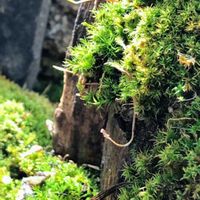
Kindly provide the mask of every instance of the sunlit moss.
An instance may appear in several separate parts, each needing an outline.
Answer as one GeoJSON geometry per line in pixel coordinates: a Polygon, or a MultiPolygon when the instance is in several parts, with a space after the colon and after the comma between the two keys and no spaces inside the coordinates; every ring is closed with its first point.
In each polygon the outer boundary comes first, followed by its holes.
{"type": "Polygon", "coordinates": [[[15,200],[22,184],[22,180],[24,177],[35,176],[37,173],[46,172],[54,174],[46,180],[43,184],[33,187],[34,196],[25,198],[28,199],[36,199],[40,200],[45,199],[69,199],[78,200],[83,198],[88,200],[97,193],[96,185],[88,178],[88,176],[84,170],[73,163],[68,163],[46,151],[47,147],[51,147],[50,137],[46,126],[45,125],[45,120],[52,117],[53,106],[43,97],[31,92],[25,91],[16,85],[0,77],[0,84],[4,85],[0,89],[0,189],[0,200],[15,200]],[[39,147],[39,151],[34,152],[27,154],[33,146],[39,147]],[[38,143],[43,146],[44,147],[38,146],[38,143]]]}
{"type": "Polygon", "coordinates": [[[71,49],[71,59],[66,61],[68,68],[75,73],[86,77],[88,85],[79,87],[81,96],[87,103],[99,106],[108,105],[114,103],[116,99],[129,104],[134,96],[138,104],[138,118],[148,121],[155,120],[159,123],[158,127],[162,127],[162,130],[152,133],[154,136],[152,149],[146,149],[145,152],[136,152],[132,157],[133,163],[127,166],[124,171],[124,175],[127,181],[134,183],[121,192],[119,199],[126,200],[145,200],[149,199],[153,200],[166,199],[170,200],[175,199],[200,199],[200,185],[199,178],[200,174],[199,161],[199,123],[199,113],[200,109],[199,105],[200,77],[199,69],[200,65],[200,34],[199,30],[200,12],[200,5],[198,0],[156,0],[149,1],[137,0],[103,4],[100,9],[94,12],[94,22],[90,24],[86,24],[87,34],[83,42],[71,49]],[[87,55],[89,49],[90,56],[95,60],[90,66],[85,67],[85,61],[80,58],[79,53],[87,55]],[[96,83],[98,87],[92,92],[87,86],[91,83],[96,83]]]}

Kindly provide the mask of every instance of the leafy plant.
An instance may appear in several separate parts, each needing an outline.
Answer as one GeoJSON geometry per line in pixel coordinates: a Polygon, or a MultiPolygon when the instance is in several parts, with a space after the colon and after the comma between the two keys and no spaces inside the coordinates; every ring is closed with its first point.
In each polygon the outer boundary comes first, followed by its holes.
{"type": "Polygon", "coordinates": [[[2,85],[2,87],[0,87],[0,103],[2,103],[8,100],[19,102],[19,103],[23,103],[24,109],[26,112],[31,113],[31,114],[26,122],[26,127],[30,129],[28,131],[37,133],[37,139],[36,139],[39,144],[43,146],[47,146],[49,145],[51,140],[50,135],[46,127],[45,128],[45,123],[46,119],[51,119],[53,115],[54,106],[45,98],[41,96],[40,96],[36,93],[24,90],[23,90],[18,86],[16,84],[12,83],[4,78],[4,77],[0,76],[0,85],[2,85]]]}

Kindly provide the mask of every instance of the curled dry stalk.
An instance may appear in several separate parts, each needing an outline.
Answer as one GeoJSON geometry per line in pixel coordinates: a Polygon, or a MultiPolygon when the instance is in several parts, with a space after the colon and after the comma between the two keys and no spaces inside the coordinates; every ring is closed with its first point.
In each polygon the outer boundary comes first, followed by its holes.
{"type": "Polygon", "coordinates": [[[187,117],[184,117],[180,118],[172,118],[168,119],[167,123],[166,127],[167,125],[167,129],[169,129],[170,125],[171,120],[172,121],[176,121],[189,120],[195,120],[192,118],[187,117]]]}
{"type": "Polygon", "coordinates": [[[174,103],[178,102],[181,103],[190,101],[194,100],[197,96],[197,94],[198,93],[194,92],[194,96],[190,98],[182,100],[179,100],[174,103]]]}
{"type": "Polygon", "coordinates": [[[132,127],[132,131],[130,140],[126,143],[125,144],[121,144],[117,142],[113,139],[111,137],[109,133],[106,133],[108,132],[104,129],[100,129],[102,130],[100,132],[103,134],[104,138],[108,140],[116,146],[122,148],[129,146],[132,142],[134,138],[135,133],[135,129],[136,115],[136,102],[137,104],[135,97],[133,97],[133,101],[134,107],[133,114],[132,127]]]}

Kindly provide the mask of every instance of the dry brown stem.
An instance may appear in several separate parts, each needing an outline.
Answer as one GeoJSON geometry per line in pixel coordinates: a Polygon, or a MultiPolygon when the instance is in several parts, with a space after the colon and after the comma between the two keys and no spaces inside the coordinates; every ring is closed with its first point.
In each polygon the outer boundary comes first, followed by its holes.
{"type": "Polygon", "coordinates": [[[136,100],[137,99],[133,98],[134,108],[133,113],[132,128],[132,132],[130,140],[126,143],[125,144],[121,144],[117,142],[113,139],[111,138],[110,133],[109,135],[105,129],[101,129],[101,131],[99,131],[103,134],[104,138],[108,140],[112,143],[118,147],[123,148],[129,146],[132,142],[134,138],[135,133],[135,129],[136,115],[136,100]]]}

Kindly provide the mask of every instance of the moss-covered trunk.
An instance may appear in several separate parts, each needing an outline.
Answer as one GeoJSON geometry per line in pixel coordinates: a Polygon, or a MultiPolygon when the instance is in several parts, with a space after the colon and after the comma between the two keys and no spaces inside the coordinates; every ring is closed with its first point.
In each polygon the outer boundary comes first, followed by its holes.
{"type": "MultiPolygon", "coordinates": [[[[200,102],[199,93],[200,77],[199,68],[200,64],[199,21],[200,6],[198,0],[183,1],[177,0],[165,0],[153,1],[150,7],[144,0],[139,1],[122,1],[104,4],[103,8],[94,13],[95,18],[94,23],[87,24],[87,36],[75,47],[70,50],[71,58],[66,60],[66,65],[74,74],[78,74],[87,79],[87,85],[78,83],[78,88],[82,97],[87,103],[101,107],[118,103],[121,105],[120,113],[109,115],[106,130],[116,141],[125,132],[128,140],[131,131],[124,126],[122,122],[128,120],[128,114],[131,109],[124,112],[121,108],[128,106],[132,107],[137,115],[135,136],[131,156],[131,161],[124,170],[124,176],[127,182],[132,183],[130,187],[124,188],[118,198],[123,200],[134,199],[165,199],[169,200],[176,199],[200,199],[199,180],[200,173],[199,162],[199,150],[200,144],[199,133],[200,127],[199,118],[200,102]],[[98,86],[93,90],[86,90],[88,85],[98,86]],[[119,132],[119,127],[123,130],[119,132]]],[[[107,189],[107,185],[112,186],[117,179],[118,172],[115,167],[121,162],[113,163],[120,160],[121,152],[116,153],[112,144],[106,142],[104,146],[103,159],[104,168],[102,177],[108,180],[102,180],[102,189],[107,189]],[[117,176],[112,178],[108,176],[109,170],[114,170],[109,174],[117,176]],[[113,154],[115,159],[112,159],[113,154]]],[[[109,135],[103,134],[110,140],[109,135]]]]}
{"type": "MultiPolygon", "coordinates": [[[[77,94],[78,92],[76,88],[78,77],[68,72],[64,72],[64,84],[62,96],[59,104],[55,111],[55,129],[53,139],[53,145],[56,153],[65,156],[67,153],[71,159],[79,163],[85,163],[94,164],[102,167],[101,180],[101,189],[106,190],[119,182],[119,173],[121,169],[128,152],[128,150],[124,148],[120,148],[115,146],[108,141],[103,142],[102,136],[100,133],[100,128],[105,128],[111,135],[115,139],[125,143],[126,139],[122,130],[119,126],[113,109],[109,109],[109,115],[107,111],[99,110],[92,106],[89,107],[84,105],[84,103],[77,94]]],[[[80,24],[84,21],[91,22],[92,19],[90,10],[95,6],[93,2],[80,5],[74,28],[71,44],[71,46],[75,46],[78,42],[85,34],[85,28],[80,24]]],[[[107,198],[109,199],[113,198],[112,196],[107,198]]]]}

